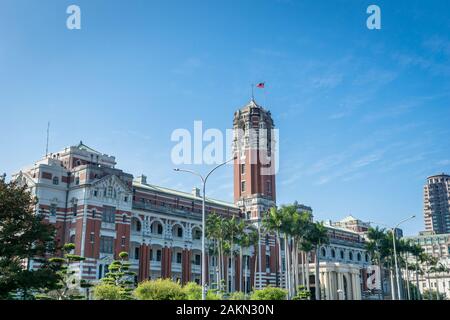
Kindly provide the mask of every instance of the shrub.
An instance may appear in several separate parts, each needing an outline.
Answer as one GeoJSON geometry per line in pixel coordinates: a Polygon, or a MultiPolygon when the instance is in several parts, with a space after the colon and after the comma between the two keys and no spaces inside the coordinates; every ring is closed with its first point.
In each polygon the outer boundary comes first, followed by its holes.
{"type": "Polygon", "coordinates": [[[141,300],[183,300],[187,298],[180,284],[169,279],[158,279],[156,280],[145,281],[139,284],[135,292],[136,297],[141,300]]]}
{"type": "Polygon", "coordinates": [[[121,289],[120,287],[109,284],[103,283],[99,283],[101,284],[96,285],[93,290],[94,299],[97,300],[122,300],[122,296],[121,289]]]}
{"type": "Polygon", "coordinates": [[[214,291],[208,291],[206,296],[206,300],[224,300],[223,296],[221,294],[214,291]]]}
{"type": "Polygon", "coordinates": [[[237,292],[233,292],[229,297],[229,300],[247,300],[247,297],[245,293],[244,292],[236,291],[237,292]]]}
{"type": "Polygon", "coordinates": [[[309,300],[311,297],[311,292],[307,290],[308,289],[303,286],[299,286],[297,292],[296,296],[293,297],[292,300],[309,300]]]}
{"type": "Polygon", "coordinates": [[[287,292],[286,290],[278,288],[272,287],[266,287],[266,288],[259,290],[253,292],[251,296],[251,300],[286,300],[287,292]]]}
{"type": "Polygon", "coordinates": [[[202,290],[201,286],[194,282],[188,282],[183,288],[183,293],[184,293],[187,300],[201,300],[202,298],[202,290]]]}

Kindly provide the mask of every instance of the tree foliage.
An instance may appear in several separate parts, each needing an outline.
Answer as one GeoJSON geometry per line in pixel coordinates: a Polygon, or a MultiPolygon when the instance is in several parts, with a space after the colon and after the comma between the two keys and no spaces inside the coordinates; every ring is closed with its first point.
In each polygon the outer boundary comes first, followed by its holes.
{"type": "Polygon", "coordinates": [[[54,297],[58,300],[74,300],[83,298],[78,289],[84,285],[89,286],[86,282],[81,281],[74,267],[77,267],[77,264],[86,258],[73,254],[72,252],[75,248],[74,243],[67,243],[62,247],[63,257],[54,257],[49,259],[52,268],[56,273],[58,278],[58,282],[54,290],[49,290],[48,293],[50,297],[54,297]]]}
{"type": "Polygon", "coordinates": [[[174,282],[169,279],[159,279],[153,280],[145,281],[139,284],[135,291],[136,297],[140,300],[183,300],[187,298],[181,286],[178,282],[174,282]]]}
{"type": "Polygon", "coordinates": [[[53,288],[57,280],[56,275],[48,266],[46,256],[55,253],[54,236],[55,231],[52,226],[44,222],[41,214],[35,212],[36,202],[27,188],[14,181],[7,183],[4,178],[0,178],[0,299],[10,299],[14,298],[27,299],[34,299],[34,293],[44,288],[53,288]],[[31,270],[27,267],[31,259],[40,264],[40,268],[36,270],[31,270]]]}
{"type": "Polygon", "coordinates": [[[102,284],[106,284],[117,287],[119,291],[120,295],[120,300],[132,300],[133,298],[134,283],[133,279],[135,275],[135,272],[130,271],[130,263],[127,261],[128,257],[128,252],[121,252],[119,255],[119,260],[114,260],[109,266],[109,271],[102,280],[102,284]]]}
{"type": "Polygon", "coordinates": [[[274,287],[266,287],[266,288],[259,290],[254,291],[251,296],[251,300],[286,300],[287,296],[287,291],[283,289],[274,287]]]}
{"type": "Polygon", "coordinates": [[[117,286],[105,283],[100,283],[94,287],[93,295],[95,300],[122,300],[122,295],[121,288],[117,286]]]}

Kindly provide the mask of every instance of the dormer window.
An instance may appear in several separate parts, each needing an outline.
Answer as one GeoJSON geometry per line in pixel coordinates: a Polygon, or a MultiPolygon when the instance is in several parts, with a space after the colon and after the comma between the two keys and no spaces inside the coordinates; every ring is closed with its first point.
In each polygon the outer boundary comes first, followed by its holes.
{"type": "Polygon", "coordinates": [[[53,177],[53,185],[59,185],[59,178],[57,177],[53,177]]]}
{"type": "Polygon", "coordinates": [[[113,189],[112,187],[108,187],[107,192],[107,196],[111,198],[112,197],[113,189]]]}

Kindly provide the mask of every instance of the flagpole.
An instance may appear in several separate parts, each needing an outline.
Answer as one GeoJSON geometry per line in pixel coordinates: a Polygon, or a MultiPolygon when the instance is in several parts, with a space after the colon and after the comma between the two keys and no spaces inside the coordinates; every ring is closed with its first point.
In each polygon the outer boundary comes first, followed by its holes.
{"type": "Polygon", "coordinates": [[[251,87],[252,97],[252,101],[254,101],[254,85],[252,82],[251,87]]]}

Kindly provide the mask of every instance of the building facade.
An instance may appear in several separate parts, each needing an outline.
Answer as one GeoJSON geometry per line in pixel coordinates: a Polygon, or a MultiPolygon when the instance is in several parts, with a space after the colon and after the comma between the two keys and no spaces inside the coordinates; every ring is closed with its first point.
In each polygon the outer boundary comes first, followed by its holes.
{"type": "Polygon", "coordinates": [[[450,233],[450,176],[443,173],[441,174],[428,177],[427,182],[424,187],[424,213],[425,231],[432,231],[438,234],[450,233]]]}
{"type": "MultiPolygon", "coordinates": [[[[80,279],[96,282],[108,273],[108,266],[123,251],[128,252],[132,271],[136,271],[136,282],[148,279],[169,278],[185,283],[192,281],[200,283],[201,275],[202,198],[199,189],[195,188],[190,193],[151,184],[144,175],[136,177],[117,168],[115,158],[95,150],[81,143],[58,152],[47,155],[41,160],[17,173],[13,178],[27,185],[37,199],[36,212],[45,216],[46,221],[55,225],[57,230],[56,240],[61,245],[68,242],[75,243],[75,253],[87,259],[73,266],[80,279]]],[[[276,203],[275,137],[273,133],[274,125],[271,114],[253,100],[234,114],[234,150],[237,157],[234,163],[234,203],[206,198],[206,213],[215,212],[225,217],[237,216],[256,226],[260,231],[260,240],[258,246],[247,248],[243,251],[243,267],[239,263],[240,259],[224,257],[224,272],[228,291],[249,291],[269,285],[284,286],[286,281],[279,272],[279,265],[285,266],[285,249],[281,240],[281,253],[275,237],[261,231],[261,219],[276,203]]],[[[363,276],[362,270],[369,264],[370,259],[364,249],[363,238],[356,232],[347,226],[340,227],[329,225],[330,244],[320,248],[320,273],[322,296],[327,299],[361,299],[363,276]]],[[[207,264],[208,284],[217,283],[217,265],[216,256],[206,257],[207,264]]],[[[310,254],[308,272],[312,275],[314,271],[314,255],[310,254]]],[[[310,207],[300,205],[299,210],[313,211],[310,207]]],[[[40,266],[31,264],[34,269],[40,266]]]]}
{"type": "MultiPolygon", "coordinates": [[[[405,238],[423,248],[425,253],[430,255],[438,259],[438,263],[450,268],[450,234],[438,234],[428,231],[420,232],[418,236],[410,237],[405,238]]],[[[424,293],[424,291],[429,289],[446,294],[447,299],[450,298],[450,272],[426,272],[427,268],[425,264],[423,267],[425,271],[422,275],[417,275],[414,271],[406,275],[404,273],[404,278],[408,278],[412,283],[417,284],[418,282],[420,292],[424,293]]],[[[412,263],[415,263],[412,258],[410,258],[412,263]]]]}

